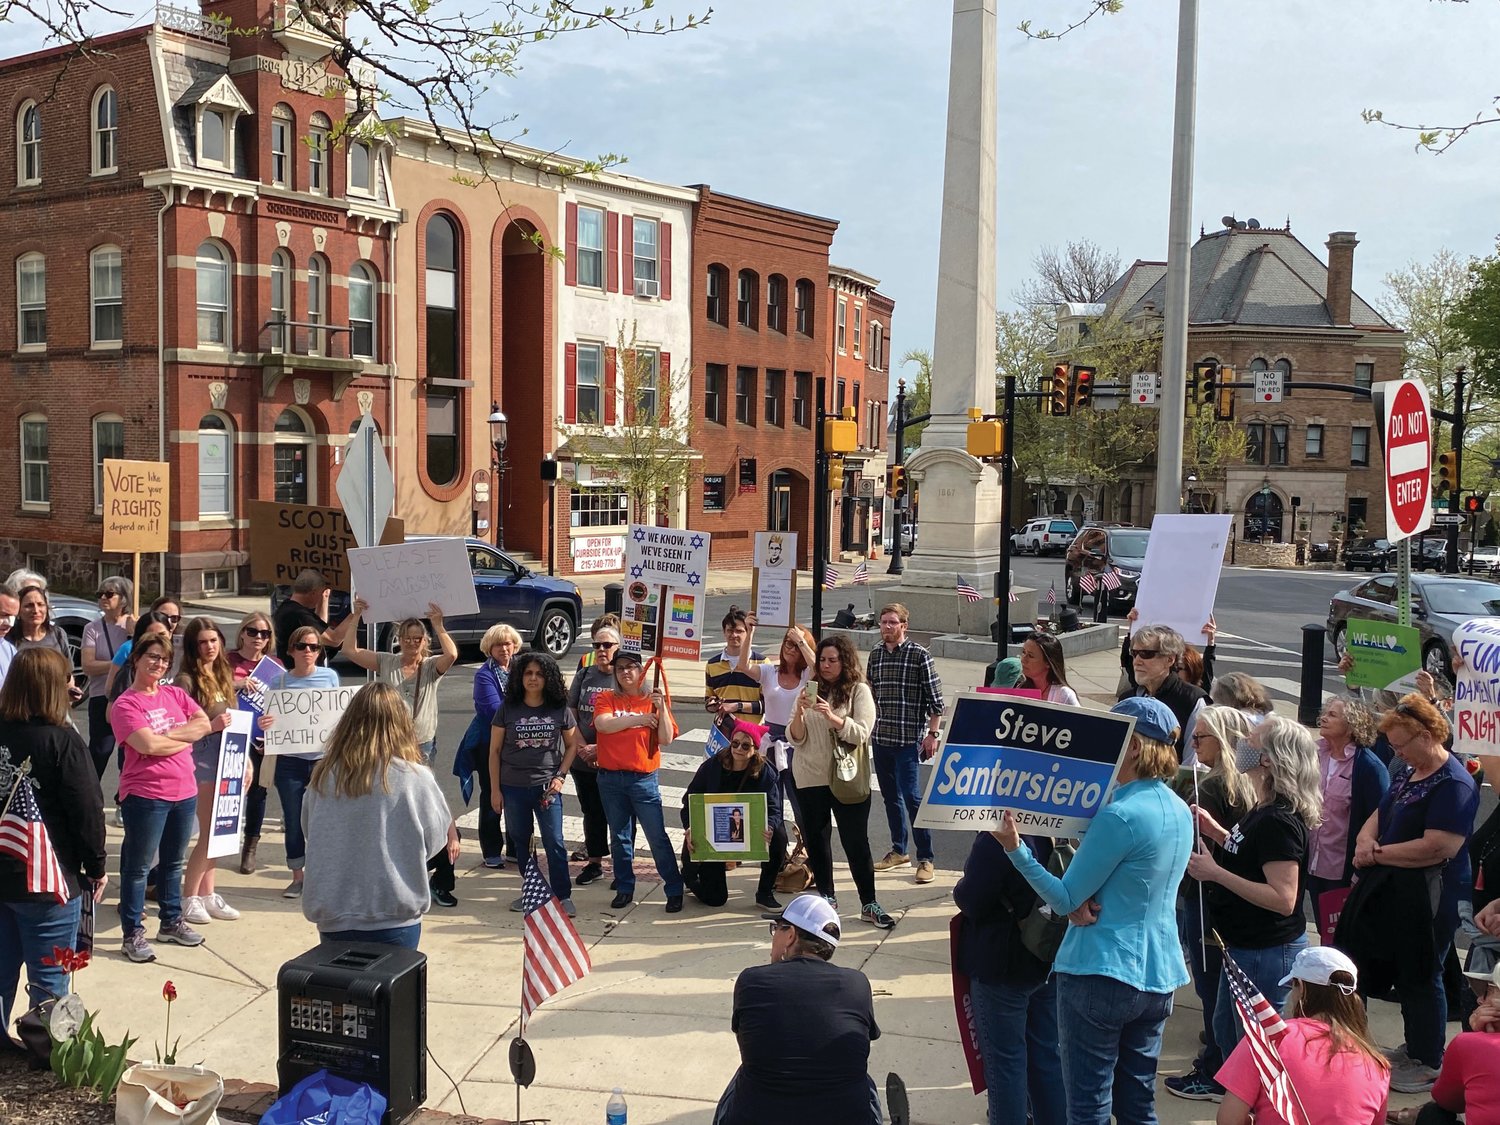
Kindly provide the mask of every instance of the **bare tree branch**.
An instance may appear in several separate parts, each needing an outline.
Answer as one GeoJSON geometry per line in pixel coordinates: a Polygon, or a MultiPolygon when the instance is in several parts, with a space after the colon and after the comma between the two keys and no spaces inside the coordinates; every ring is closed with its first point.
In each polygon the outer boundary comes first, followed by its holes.
{"type": "Polygon", "coordinates": [[[1090,0],[1085,14],[1076,21],[1065,26],[1059,32],[1044,28],[1034,29],[1031,20],[1024,20],[1016,27],[1021,33],[1034,40],[1057,40],[1082,27],[1101,13],[1115,14],[1123,8],[1123,0],[1090,0]]]}
{"type": "Polygon", "coordinates": [[[1121,262],[1118,252],[1106,250],[1089,240],[1070,241],[1061,251],[1055,246],[1044,246],[1032,257],[1035,276],[1022,284],[1016,295],[1017,302],[1028,308],[1045,310],[1050,314],[1054,306],[1065,303],[1097,303],[1120,274],[1121,262]]]}

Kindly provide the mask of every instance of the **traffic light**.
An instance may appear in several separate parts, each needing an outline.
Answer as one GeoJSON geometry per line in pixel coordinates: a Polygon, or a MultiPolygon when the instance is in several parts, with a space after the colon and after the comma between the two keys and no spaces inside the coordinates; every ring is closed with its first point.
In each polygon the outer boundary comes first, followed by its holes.
{"type": "Polygon", "coordinates": [[[1050,396],[1050,413],[1055,416],[1069,414],[1070,410],[1069,387],[1069,374],[1067,364],[1058,364],[1053,368],[1050,396]]]}
{"type": "Polygon", "coordinates": [[[1194,379],[1191,384],[1195,388],[1191,400],[1203,411],[1217,408],[1218,364],[1211,362],[1194,364],[1194,379]]]}
{"type": "Polygon", "coordinates": [[[887,494],[894,497],[901,495],[904,487],[904,465],[890,465],[887,470],[887,494]]]}
{"type": "Polygon", "coordinates": [[[1438,479],[1434,485],[1435,492],[1440,495],[1456,491],[1458,487],[1458,451],[1450,450],[1439,455],[1438,462],[1438,479]]]}
{"type": "Polygon", "coordinates": [[[838,493],[844,489],[845,475],[844,460],[842,456],[835,456],[830,458],[828,472],[827,486],[830,493],[838,493]]]}
{"type": "Polygon", "coordinates": [[[1234,417],[1235,403],[1235,387],[1228,385],[1234,382],[1234,370],[1227,366],[1220,366],[1218,374],[1216,395],[1214,401],[1214,416],[1217,421],[1232,421],[1234,417]]]}
{"type": "Polygon", "coordinates": [[[969,408],[970,420],[966,433],[966,450],[971,456],[983,460],[1001,457],[1004,451],[1004,424],[997,420],[984,420],[980,408],[969,408]]]}
{"type": "Polygon", "coordinates": [[[1090,407],[1093,393],[1096,368],[1092,366],[1075,366],[1073,370],[1072,393],[1072,401],[1074,408],[1083,409],[1090,407]]]}
{"type": "Polygon", "coordinates": [[[843,419],[827,418],[824,423],[824,451],[830,454],[839,454],[855,452],[858,447],[858,439],[857,424],[851,419],[843,419]]]}
{"type": "Polygon", "coordinates": [[[1479,495],[1475,494],[1471,494],[1463,499],[1463,511],[1468,514],[1476,514],[1482,510],[1483,502],[1479,495]]]}

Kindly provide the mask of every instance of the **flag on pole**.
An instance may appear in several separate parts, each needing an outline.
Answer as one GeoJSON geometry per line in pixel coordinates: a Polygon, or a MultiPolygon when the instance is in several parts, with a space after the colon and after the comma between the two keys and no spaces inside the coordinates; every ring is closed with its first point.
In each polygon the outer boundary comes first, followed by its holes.
{"type": "Polygon", "coordinates": [[[1057,598],[1055,587],[1055,582],[1053,582],[1049,588],[1046,601],[1050,605],[1056,606],[1057,598]]]}
{"type": "Polygon", "coordinates": [[[1307,1125],[1306,1118],[1276,1045],[1289,1029],[1280,1014],[1264,997],[1225,949],[1224,954],[1224,972],[1250,1047],[1251,1054],[1259,1079],[1275,1111],[1290,1125],[1307,1125]]]}
{"type": "Polygon", "coordinates": [[[982,596],[962,575],[956,575],[956,593],[970,603],[979,602],[982,596]]]}
{"type": "Polygon", "coordinates": [[[1122,588],[1122,583],[1117,570],[1111,568],[1103,572],[1100,580],[1105,590],[1116,591],[1122,588]]]}
{"type": "Polygon", "coordinates": [[[854,574],[853,582],[857,585],[864,585],[869,583],[869,570],[867,560],[861,560],[854,574]]]}
{"type": "Polygon", "coordinates": [[[832,589],[836,587],[838,582],[839,577],[837,569],[830,563],[825,563],[824,574],[822,585],[824,589],[832,589]]]}
{"type": "Polygon", "coordinates": [[[25,774],[18,774],[3,815],[0,819],[0,852],[19,860],[25,867],[25,889],[29,894],[52,894],[60,904],[68,901],[66,881],[29,780],[25,774]]]}
{"type": "Polygon", "coordinates": [[[1079,577],[1078,582],[1078,587],[1081,593],[1090,594],[1094,592],[1098,584],[1095,575],[1091,572],[1084,571],[1079,577]]]}
{"type": "Polygon", "coordinates": [[[536,858],[532,856],[525,861],[523,869],[522,904],[524,913],[523,972],[521,993],[523,1026],[529,1014],[547,998],[587,975],[591,970],[591,962],[586,948],[577,931],[540,871],[536,858]]]}
{"type": "Polygon", "coordinates": [[[1012,589],[1008,595],[1008,599],[1009,603],[1014,604],[1020,601],[1019,595],[1012,589]]]}

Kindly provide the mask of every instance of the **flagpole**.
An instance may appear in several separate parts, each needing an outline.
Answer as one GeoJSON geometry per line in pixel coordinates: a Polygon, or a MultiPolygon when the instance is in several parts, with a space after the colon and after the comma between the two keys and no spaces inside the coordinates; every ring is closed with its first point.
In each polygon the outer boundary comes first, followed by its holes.
{"type": "Polygon", "coordinates": [[[6,799],[4,805],[0,807],[0,818],[7,814],[20,786],[27,778],[31,770],[31,761],[29,758],[16,768],[16,778],[6,799]]]}

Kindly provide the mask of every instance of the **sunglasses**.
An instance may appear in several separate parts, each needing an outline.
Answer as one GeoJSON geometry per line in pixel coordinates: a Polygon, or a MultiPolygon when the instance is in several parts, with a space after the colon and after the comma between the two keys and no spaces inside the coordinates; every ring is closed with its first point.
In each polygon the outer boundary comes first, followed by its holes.
{"type": "Polygon", "coordinates": [[[120,596],[119,591],[107,590],[99,592],[96,596],[96,600],[111,600],[120,596]]]}
{"type": "Polygon", "coordinates": [[[241,631],[245,635],[253,638],[262,639],[269,638],[272,632],[268,629],[260,629],[247,627],[241,631]]]}
{"type": "Polygon", "coordinates": [[[1161,655],[1161,649],[1131,649],[1131,655],[1133,659],[1153,659],[1161,655]]]}
{"type": "Polygon", "coordinates": [[[163,619],[169,624],[175,627],[182,619],[181,614],[177,615],[163,614],[163,619]]]}
{"type": "Polygon", "coordinates": [[[755,751],[755,745],[751,741],[743,739],[735,739],[730,741],[729,746],[734,749],[739,749],[749,751],[755,751]]]}
{"type": "Polygon", "coordinates": [[[322,646],[316,642],[302,642],[291,645],[291,648],[297,651],[318,651],[322,646]]]}
{"type": "Polygon", "coordinates": [[[597,650],[607,650],[617,648],[619,644],[616,642],[593,642],[592,647],[597,650]]]}

